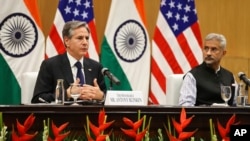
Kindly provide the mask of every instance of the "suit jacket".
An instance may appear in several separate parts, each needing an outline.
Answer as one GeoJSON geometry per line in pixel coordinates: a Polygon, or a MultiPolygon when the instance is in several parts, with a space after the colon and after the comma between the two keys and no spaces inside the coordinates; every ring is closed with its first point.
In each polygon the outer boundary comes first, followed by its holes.
{"type": "MultiPolygon", "coordinates": [[[[70,66],[70,63],[67,56],[67,53],[64,53],[64,54],[53,57],[43,61],[40,67],[39,73],[38,76],[34,90],[34,94],[32,99],[31,102],[34,103],[39,103],[41,102],[37,99],[40,97],[49,102],[54,101],[55,99],[55,94],[54,96],[56,86],[57,84],[57,79],[62,79],[64,80],[64,84],[65,92],[66,93],[66,89],[71,85],[69,84],[74,82],[72,70],[70,66]]],[[[97,78],[97,81],[100,88],[105,94],[106,92],[106,87],[105,83],[104,78],[101,72],[102,68],[103,68],[101,64],[93,60],[88,58],[84,58],[84,62],[83,63],[84,67],[85,81],[86,84],[93,85],[93,82],[94,78],[97,78]]],[[[66,99],[66,94],[65,96],[66,99]]]]}

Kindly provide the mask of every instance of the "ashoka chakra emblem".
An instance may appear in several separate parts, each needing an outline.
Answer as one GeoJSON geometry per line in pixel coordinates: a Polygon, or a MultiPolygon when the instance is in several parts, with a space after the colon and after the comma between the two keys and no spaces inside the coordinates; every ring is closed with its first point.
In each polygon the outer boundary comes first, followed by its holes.
{"type": "Polygon", "coordinates": [[[37,29],[34,22],[33,22],[31,18],[24,14],[20,13],[15,13],[8,16],[4,19],[0,25],[0,48],[7,54],[13,57],[21,57],[31,52],[35,47],[37,43],[38,34],[37,29]]]}
{"type": "Polygon", "coordinates": [[[119,26],[115,33],[114,40],[114,48],[117,55],[123,60],[127,62],[132,62],[136,61],[141,58],[145,51],[147,46],[147,36],[145,31],[142,25],[138,22],[134,20],[129,20],[127,21],[126,21],[119,26]]]}

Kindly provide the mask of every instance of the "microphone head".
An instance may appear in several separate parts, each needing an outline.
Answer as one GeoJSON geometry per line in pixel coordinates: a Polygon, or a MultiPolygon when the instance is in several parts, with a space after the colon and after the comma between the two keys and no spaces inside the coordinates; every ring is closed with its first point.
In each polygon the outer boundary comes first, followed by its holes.
{"type": "Polygon", "coordinates": [[[245,77],[245,73],[241,72],[240,73],[239,71],[238,76],[241,80],[244,75],[245,77]]]}
{"type": "Polygon", "coordinates": [[[104,76],[105,74],[105,72],[108,71],[108,68],[102,68],[101,72],[104,76]]]}

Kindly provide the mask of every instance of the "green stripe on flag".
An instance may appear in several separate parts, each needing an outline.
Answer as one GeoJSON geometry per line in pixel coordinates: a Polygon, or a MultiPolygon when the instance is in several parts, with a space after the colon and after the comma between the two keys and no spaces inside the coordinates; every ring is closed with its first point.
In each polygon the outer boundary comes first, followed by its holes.
{"type": "Polygon", "coordinates": [[[0,55],[0,104],[3,105],[9,105],[7,104],[13,105],[20,104],[21,102],[21,89],[19,84],[15,76],[7,63],[1,54],[0,55]]]}
{"type": "MultiPolygon", "coordinates": [[[[104,67],[106,67],[121,81],[120,85],[116,86],[118,85],[113,84],[113,90],[132,90],[131,86],[127,77],[123,70],[112,51],[109,44],[108,43],[106,38],[105,36],[102,44],[101,57],[101,63],[102,63],[104,67]]],[[[107,85],[109,89],[110,86],[110,82],[107,77],[106,79],[105,77],[105,82],[107,85]]]]}

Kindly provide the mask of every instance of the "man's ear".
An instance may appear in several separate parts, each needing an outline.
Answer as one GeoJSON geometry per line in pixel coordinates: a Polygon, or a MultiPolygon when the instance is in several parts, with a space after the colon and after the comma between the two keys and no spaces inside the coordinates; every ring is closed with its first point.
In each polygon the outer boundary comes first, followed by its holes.
{"type": "Polygon", "coordinates": [[[223,52],[223,56],[225,56],[227,52],[225,49],[223,52]]]}
{"type": "Polygon", "coordinates": [[[66,47],[69,47],[69,38],[68,37],[64,37],[63,39],[66,47]]]}

